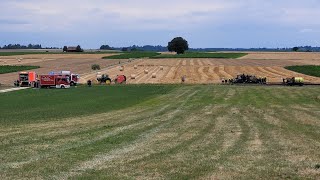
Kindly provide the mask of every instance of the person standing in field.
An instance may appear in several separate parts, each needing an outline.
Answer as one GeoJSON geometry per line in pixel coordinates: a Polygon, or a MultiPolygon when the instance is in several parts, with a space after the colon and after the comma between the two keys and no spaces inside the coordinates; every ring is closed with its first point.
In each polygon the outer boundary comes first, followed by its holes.
{"type": "Polygon", "coordinates": [[[186,79],[186,76],[185,75],[181,77],[181,83],[185,83],[186,79]]]}

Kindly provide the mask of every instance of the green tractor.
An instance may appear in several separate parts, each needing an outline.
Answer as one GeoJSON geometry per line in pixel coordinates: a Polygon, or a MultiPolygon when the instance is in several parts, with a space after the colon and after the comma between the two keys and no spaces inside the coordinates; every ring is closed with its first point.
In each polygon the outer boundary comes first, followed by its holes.
{"type": "Polygon", "coordinates": [[[101,75],[97,75],[97,81],[101,84],[105,84],[110,85],[112,81],[110,77],[109,79],[109,75],[103,74],[101,75]]]}

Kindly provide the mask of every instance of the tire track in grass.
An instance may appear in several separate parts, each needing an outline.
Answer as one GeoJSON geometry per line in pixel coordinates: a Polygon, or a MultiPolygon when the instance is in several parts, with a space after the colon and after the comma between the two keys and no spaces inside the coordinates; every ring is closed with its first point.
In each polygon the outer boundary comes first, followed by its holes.
{"type": "Polygon", "coordinates": [[[199,91],[195,91],[187,96],[181,103],[177,109],[176,109],[171,113],[167,114],[168,116],[165,121],[161,121],[151,129],[150,129],[138,136],[140,137],[133,142],[117,149],[115,149],[110,152],[106,154],[97,155],[97,156],[92,159],[83,162],[70,169],[68,172],[62,173],[59,175],[53,177],[58,179],[63,178],[63,179],[68,178],[75,176],[77,176],[88,170],[93,169],[106,163],[115,158],[123,156],[123,155],[132,151],[140,147],[144,147],[142,146],[150,139],[161,129],[172,122],[168,120],[173,120],[180,112],[181,114],[181,108],[187,103],[189,99],[196,95],[199,91]]]}
{"type": "Polygon", "coordinates": [[[318,150],[316,150],[320,148],[320,143],[318,139],[314,139],[309,137],[306,133],[308,131],[297,131],[292,129],[294,126],[294,129],[301,129],[301,125],[300,125],[290,122],[294,119],[299,119],[298,117],[292,116],[284,118],[282,117],[290,111],[290,107],[289,110],[275,109],[275,113],[269,114],[267,115],[277,119],[281,118],[282,125],[275,124],[265,121],[270,126],[263,125],[264,128],[268,128],[265,130],[266,134],[266,139],[269,147],[266,162],[269,162],[264,169],[269,172],[271,177],[276,177],[281,179],[286,178],[292,179],[293,178],[313,178],[318,177],[320,173],[315,171],[312,167],[313,162],[315,165],[320,159],[320,154],[318,150]]]}
{"type": "MultiPolygon", "coordinates": [[[[158,149],[155,153],[148,155],[147,157],[143,156],[129,163],[137,163],[135,170],[139,170],[141,166],[145,169],[161,169],[158,164],[162,163],[158,161],[155,165],[156,167],[144,167],[144,164],[155,164],[151,162],[145,162],[150,161],[161,159],[163,165],[164,166],[171,164],[171,160],[175,160],[176,156],[179,156],[178,160],[181,160],[181,149],[186,149],[184,150],[198,146],[193,144],[208,138],[203,137],[208,133],[204,132],[210,131],[215,128],[207,124],[217,124],[216,120],[210,122],[210,119],[202,117],[210,115],[217,116],[217,113],[213,112],[203,112],[200,110],[196,115],[188,116],[192,118],[187,118],[185,122],[179,124],[186,124],[180,128],[173,126],[171,132],[178,129],[182,131],[177,134],[163,139],[165,145],[165,150],[159,141],[155,144],[162,146],[163,151],[157,152],[160,148],[156,147],[153,149],[158,149]],[[194,131],[199,124],[201,128],[200,127],[199,131],[195,132],[194,131]],[[191,136],[184,136],[185,133],[194,134],[191,136]],[[185,127],[193,123],[197,126],[185,127]],[[207,119],[205,124],[203,119],[207,119]],[[169,144],[170,138],[172,142],[169,144]],[[201,129],[205,127],[205,130],[201,129]],[[157,157],[159,156],[165,156],[163,157],[157,157]]],[[[174,163],[171,167],[166,167],[164,172],[171,172],[175,167],[174,163]]],[[[227,108],[222,106],[215,110],[223,115],[220,110],[227,108]]],[[[151,174],[159,174],[159,172],[151,172],[151,174]]],[[[142,172],[138,174],[149,174],[146,172],[142,172]]],[[[150,177],[146,177],[144,176],[140,178],[152,178],[150,177]]],[[[125,176],[132,176],[132,174],[128,174],[125,176]]],[[[166,132],[171,131],[168,129],[166,129],[166,132]]],[[[205,108],[204,111],[208,111],[205,108]]],[[[226,145],[227,148],[230,145],[226,145]]],[[[189,164],[184,161],[183,161],[184,163],[189,164]]],[[[219,97],[221,95],[216,95],[219,97]]],[[[224,122],[223,120],[219,122],[224,122]]],[[[201,145],[204,144],[200,142],[201,145]]],[[[124,171],[120,173],[125,173],[124,171]]]]}
{"type": "MultiPolygon", "coordinates": [[[[50,152],[43,154],[37,155],[29,158],[29,160],[21,162],[7,163],[7,166],[13,166],[17,168],[18,167],[36,161],[59,154],[63,153],[64,151],[72,149],[77,148],[94,143],[95,142],[106,138],[116,134],[114,131],[115,131],[119,134],[123,130],[128,130],[128,128],[132,128],[132,127],[137,126],[141,124],[141,120],[138,119],[141,118],[146,119],[147,117],[151,117],[162,113],[170,108],[166,105],[162,106],[160,103],[160,108],[156,111],[150,111],[150,113],[146,114],[143,115],[146,117],[144,117],[140,115],[139,118],[127,116],[130,120],[127,124],[123,124],[126,128],[121,127],[117,128],[110,132],[104,133],[102,130],[102,134],[97,136],[92,139],[88,139],[88,141],[82,141],[78,143],[74,144],[67,144],[63,145],[55,152],[50,152]]],[[[187,91],[183,91],[177,94],[181,95],[190,92],[188,89],[187,91]]],[[[162,99],[168,99],[164,96],[163,96],[159,98],[162,99]]],[[[120,116],[118,118],[122,120],[124,118],[120,116]]],[[[174,100],[177,97],[173,97],[174,100]]],[[[119,121],[116,118],[115,121],[119,121]]],[[[61,138],[65,140],[65,137],[61,138]]],[[[136,113],[137,115],[140,113],[136,113]]],[[[181,97],[176,96],[179,98],[181,97]]],[[[157,107],[153,108],[156,109],[157,107]]],[[[175,94],[170,95],[171,96],[175,94]]]]}
{"type": "MultiPolygon", "coordinates": [[[[220,155],[215,156],[219,158],[214,158],[211,163],[213,167],[208,168],[204,167],[201,167],[195,170],[202,170],[202,168],[207,169],[203,172],[193,178],[210,179],[232,179],[247,174],[250,169],[254,167],[256,163],[258,163],[263,160],[263,144],[260,137],[261,135],[260,131],[255,122],[260,119],[256,117],[252,118],[251,113],[246,110],[248,109],[232,107],[230,111],[226,116],[231,116],[226,119],[232,122],[226,122],[229,127],[234,134],[235,138],[228,143],[224,143],[224,147],[227,147],[228,151],[225,152],[220,155]],[[252,154],[259,156],[257,159],[256,156],[252,156],[252,154]],[[238,125],[234,124],[237,121],[238,125]]],[[[239,94],[235,94],[235,98],[239,96],[239,94]]],[[[228,136],[224,139],[230,140],[228,136]]],[[[238,91],[237,92],[242,94],[244,92],[238,91]]],[[[232,101],[228,100],[233,105],[232,101]]],[[[225,149],[223,148],[216,148],[219,149],[225,149]]],[[[226,134],[229,131],[225,131],[226,134]]]]}
{"type": "MultiPolygon", "coordinates": [[[[169,131],[173,131],[179,127],[179,131],[177,135],[173,137],[174,136],[167,136],[170,140],[175,142],[175,144],[180,142],[181,141],[177,139],[185,140],[186,139],[192,138],[192,135],[189,134],[192,134],[197,135],[198,132],[193,132],[195,127],[200,126],[198,125],[203,126],[203,123],[197,122],[206,114],[201,111],[195,111],[198,112],[194,115],[188,115],[184,118],[178,121],[176,119],[173,125],[171,122],[170,126],[162,130],[164,134],[169,134],[167,133],[173,134],[169,131]],[[182,127],[181,124],[186,124],[182,127]],[[180,122],[181,120],[185,122],[180,122]]],[[[138,155],[131,155],[128,157],[132,157],[134,158],[129,161],[132,162],[144,162],[143,159],[147,158],[149,159],[154,154],[150,154],[149,146],[148,147],[142,146],[146,148],[147,154],[143,153],[145,152],[139,152],[142,150],[139,150],[138,155]],[[149,152],[150,156],[148,154],[149,152]]],[[[153,138],[152,140],[155,145],[160,145],[159,143],[163,142],[168,145],[169,148],[172,148],[173,143],[168,143],[168,142],[167,138],[161,138],[160,140],[161,142],[157,141],[157,138],[153,138]]],[[[154,145],[148,143],[148,144],[155,149],[159,149],[158,147],[154,147],[154,145]]],[[[118,162],[119,162],[119,160],[114,160],[115,162],[110,164],[113,165],[118,162]]],[[[185,111],[192,107],[191,105],[190,107],[184,110],[185,111]]],[[[110,165],[107,166],[110,168],[110,165]]],[[[160,137],[164,137],[162,136],[160,135],[160,137]]],[[[127,163],[127,161],[123,163],[127,163]]]]}
{"type": "Polygon", "coordinates": [[[119,118],[123,116],[130,116],[135,114],[131,111],[135,111],[138,113],[142,113],[151,109],[150,107],[146,107],[137,109],[135,108],[122,110],[118,110],[114,112],[104,113],[96,115],[98,117],[92,118],[89,117],[91,116],[86,116],[78,118],[69,118],[65,120],[61,121],[53,122],[37,123],[35,124],[21,125],[17,127],[10,128],[6,128],[5,130],[0,129],[0,137],[3,138],[10,138],[12,136],[16,136],[17,134],[25,137],[29,134],[30,135],[34,135],[39,133],[40,131],[41,135],[47,135],[53,133],[59,134],[60,135],[64,132],[67,127],[69,131],[71,127],[78,128],[78,126],[87,126],[85,127],[95,126],[95,123],[97,123],[113,118],[119,118]],[[107,118],[105,119],[100,119],[102,118],[107,118]]]}
{"type": "MultiPolygon", "coordinates": [[[[86,141],[82,139],[76,139],[77,144],[72,144],[73,142],[70,143],[55,147],[56,150],[45,153],[40,153],[40,155],[33,156],[29,157],[29,160],[25,161],[9,163],[5,164],[6,167],[11,167],[18,168],[22,166],[22,165],[29,164],[33,162],[60,154],[67,150],[74,149],[72,148],[77,148],[91,144],[95,142],[100,141],[107,138],[111,136],[114,136],[118,134],[123,132],[124,130],[128,130],[141,125],[142,122],[138,119],[142,117],[141,116],[137,117],[138,112],[137,114],[136,112],[136,116],[130,115],[132,116],[127,116],[128,118],[119,117],[114,120],[119,120],[123,121],[123,119],[126,120],[124,121],[129,120],[129,122],[124,124],[119,125],[119,127],[113,129],[109,132],[105,133],[103,128],[100,133],[97,129],[90,129],[90,131],[98,131],[99,135],[97,134],[93,139],[89,139],[86,141]]],[[[144,118],[146,118],[150,116],[154,116],[158,114],[160,114],[169,109],[169,105],[165,105],[157,111],[147,114],[146,114],[144,118]]],[[[81,128],[80,133],[72,134],[74,136],[78,136],[83,134],[87,134],[86,130],[84,133],[81,128]]],[[[65,136],[61,136],[63,137],[57,137],[60,139],[64,139],[69,138],[71,137],[65,136]]],[[[22,146],[24,147],[27,145],[23,144],[22,146]]],[[[95,119],[95,116],[91,117],[95,119]]]]}
{"type": "MultiPolygon", "coordinates": [[[[134,165],[130,172],[127,173],[126,176],[134,176],[130,173],[137,173],[141,168],[145,169],[144,165],[146,161],[140,161],[151,156],[155,153],[161,149],[163,150],[172,148],[173,146],[181,141],[192,138],[198,134],[198,130],[195,130],[199,125],[198,121],[203,117],[198,115],[190,115],[182,119],[184,126],[179,125],[181,120],[178,122],[171,123],[167,127],[162,129],[153,139],[150,139],[150,142],[146,143],[147,145],[138,150],[131,152],[126,158],[122,160],[120,159],[116,159],[111,163],[106,166],[102,166],[99,170],[108,169],[116,169],[119,167],[124,166],[129,163],[134,165]],[[179,132],[173,132],[177,125],[183,129],[179,129],[179,132]],[[165,143],[171,140],[171,143],[165,143]],[[137,171],[133,171],[134,168],[137,171]]],[[[119,172],[122,174],[126,173],[126,172],[119,172]]],[[[148,172],[144,172],[143,174],[148,174],[148,172]]],[[[147,177],[141,177],[144,178],[149,178],[147,177]]]]}

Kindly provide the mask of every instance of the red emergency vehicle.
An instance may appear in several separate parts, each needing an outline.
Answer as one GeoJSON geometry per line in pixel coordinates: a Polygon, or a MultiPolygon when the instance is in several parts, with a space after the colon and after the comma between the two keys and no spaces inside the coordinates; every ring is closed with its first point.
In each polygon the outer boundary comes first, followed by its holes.
{"type": "Polygon", "coordinates": [[[70,82],[71,87],[72,86],[76,86],[77,85],[80,78],[78,74],[74,74],[70,72],[72,71],[65,71],[53,72],[53,71],[48,74],[53,75],[64,75],[68,77],[70,82]]]}
{"type": "Polygon", "coordinates": [[[37,77],[37,76],[36,72],[32,72],[33,71],[29,72],[20,72],[19,75],[18,80],[17,80],[14,82],[15,86],[26,87],[34,87],[37,80],[36,81],[37,77]]]}
{"type": "Polygon", "coordinates": [[[39,87],[44,88],[70,88],[70,83],[69,76],[65,75],[39,75],[39,87]]]}

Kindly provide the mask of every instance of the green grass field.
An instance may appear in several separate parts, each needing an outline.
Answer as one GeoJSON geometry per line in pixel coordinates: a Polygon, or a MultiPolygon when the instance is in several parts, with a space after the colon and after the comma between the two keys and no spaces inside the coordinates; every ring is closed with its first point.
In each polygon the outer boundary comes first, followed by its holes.
{"type": "Polygon", "coordinates": [[[30,70],[40,68],[39,66],[12,66],[6,65],[4,66],[0,65],[0,74],[4,74],[14,72],[16,72],[30,70]]]}
{"type": "Polygon", "coordinates": [[[223,58],[230,59],[239,58],[248,54],[244,53],[213,53],[193,52],[187,52],[184,54],[177,55],[169,54],[163,54],[152,52],[128,52],[118,55],[104,57],[104,59],[120,59],[139,58],[145,58],[145,57],[153,59],[173,58],[223,58]]]}
{"type": "Polygon", "coordinates": [[[7,179],[317,179],[320,174],[318,166],[320,162],[320,89],[316,87],[277,87],[255,86],[207,86],[203,85],[185,86],[148,85],[134,86],[128,85],[106,87],[100,86],[89,88],[85,87],[63,90],[29,90],[0,94],[0,111],[0,179],[7,179]]]}
{"type": "Polygon", "coordinates": [[[305,65],[301,66],[291,66],[285,67],[286,69],[300,73],[312,76],[319,77],[320,77],[320,66],[312,65],[305,65]]]}
{"type": "Polygon", "coordinates": [[[218,58],[233,59],[242,57],[248,54],[244,53],[212,53],[194,52],[186,52],[188,53],[177,55],[179,54],[174,55],[168,54],[163,54],[153,57],[154,58],[160,58],[158,59],[165,58],[218,58]]]}
{"type": "Polygon", "coordinates": [[[23,124],[31,122],[32,123],[38,121],[58,119],[56,118],[66,118],[84,115],[102,113],[128,107],[143,101],[147,98],[160,94],[165,93],[175,86],[169,86],[165,87],[161,86],[140,86],[112,86],[108,87],[100,86],[93,88],[79,87],[66,90],[52,89],[32,89],[25,91],[20,91],[13,93],[1,95],[0,102],[8,102],[0,105],[0,114],[2,114],[0,121],[2,125],[9,124],[23,124]],[[11,112],[11,108],[23,109],[21,111],[11,112]],[[85,103],[82,101],[86,99],[85,103]],[[31,117],[27,119],[24,117],[31,117]],[[44,120],[43,117],[47,117],[44,120]]]}
{"type": "Polygon", "coordinates": [[[150,58],[155,56],[160,55],[160,53],[152,52],[142,52],[144,51],[140,52],[139,51],[137,52],[126,52],[118,55],[103,57],[103,59],[122,59],[139,58],[150,58]]]}

